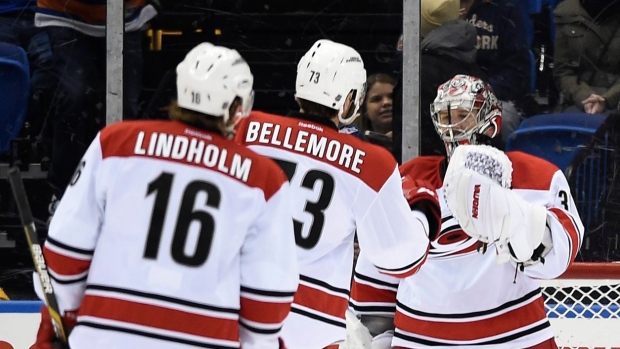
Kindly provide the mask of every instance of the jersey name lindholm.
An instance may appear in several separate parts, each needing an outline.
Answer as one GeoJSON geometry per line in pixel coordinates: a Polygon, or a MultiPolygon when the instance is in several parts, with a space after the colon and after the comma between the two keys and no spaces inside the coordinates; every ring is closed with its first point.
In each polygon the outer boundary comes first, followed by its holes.
{"type": "MultiPolygon", "coordinates": [[[[249,124],[245,138],[245,142],[249,143],[270,144],[280,147],[286,148],[294,151],[311,155],[332,162],[349,169],[356,173],[360,173],[360,166],[364,161],[365,152],[352,146],[347,144],[343,144],[337,140],[292,127],[284,127],[283,131],[281,126],[272,123],[251,121],[249,124]]],[[[299,122],[298,126],[302,128],[317,129],[316,125],[299,122]]]]}
{"type": "Polygon", "coordinates": [[[215,169],[229,175],[242,181],[247,183],[252,165],[252,160],[236,153],[229,154],[228,149],[221,149],[215,144],[206,142],[197,138],[180,135],[174,135],[154,132],[149,135],[145,145],[145,132],[141,131],[137,137],[134,149],[135,155],[142,155],[180,160],[190,163],[201,164],[209,168],[215,169]]]}

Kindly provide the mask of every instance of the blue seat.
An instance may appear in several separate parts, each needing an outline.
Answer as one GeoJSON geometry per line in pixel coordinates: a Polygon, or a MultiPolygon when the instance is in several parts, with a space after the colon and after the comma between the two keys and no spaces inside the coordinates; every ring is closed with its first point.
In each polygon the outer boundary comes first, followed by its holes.
{"type": "Polygon", "coordinates": [[[0,43],[0,153],[5,153],[9,148],[11,140],[18,136],[27,113],[30,91],[30,76],[28,59],[25,50],[18,46],[7,43],[0,43]]]}
{"type": "Polygon", "coordinates": [[[542,11],[542,7],[546,1],[542,0],[522,0],[522,5],[526,7],[527,11],[532,14],[536,13],[540,13],[542,11]]]}
{"type": "Polygon", "coordinates": [[[511,134],[506,143],[506,151],[522,151],[547,160],[559,167],[565,174],[569,182],[574,200],[587,232],[600,228],[603,218],[603,209],[613,175],[614,145],[612,131],[605,123],[612,118],[603,114],[567,113],[557,113],[555,114],[544,114],[533,116],[523,121],[518,129],[511,134]]]}
{"type": "Polygon", "coordinates": [[[524,120],[520,125],[508,138],[506,145],[506,150],[518,150],[538,156],[552,162],[562,170],[566,171],[581,149],[588,145],[597,131],[606,119],[607,115],[599,114],[590,115],[583,113],[556,113],[554,114],[542,114],[533,116],[524,120]]]}

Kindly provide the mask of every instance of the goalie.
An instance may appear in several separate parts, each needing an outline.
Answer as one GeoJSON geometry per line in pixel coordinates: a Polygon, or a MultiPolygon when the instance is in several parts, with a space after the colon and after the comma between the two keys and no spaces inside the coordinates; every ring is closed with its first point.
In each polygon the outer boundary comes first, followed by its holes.
{"type": "Polygon", "coordinates": [[[399,282],[377,272],[366,260],[362,249],[357,263],[351,298],[352,307],[375,338],[372,347],[419,348],[434,347],[555,349],[554,333],[546,316],[538,279],[553,279],[562,274],[574,259],[581,245],[583,227],[575,207],[566,178],[558,168],[545,160],[520,152],[503,152],[486,145],[491,138],[499,134],[501,123],[501,107],[489,85],[475,77],[458,75],[439,87],[431,112],[436,129],[446,146],[448,157],[428,156],[415,158],[401,166],[401,175],[409,180],[425,182],[427,187],[435,188],[441,205],[442,225],[438,235],[431,238],[431,247],[427,261],[418,273],[399,282]]]}

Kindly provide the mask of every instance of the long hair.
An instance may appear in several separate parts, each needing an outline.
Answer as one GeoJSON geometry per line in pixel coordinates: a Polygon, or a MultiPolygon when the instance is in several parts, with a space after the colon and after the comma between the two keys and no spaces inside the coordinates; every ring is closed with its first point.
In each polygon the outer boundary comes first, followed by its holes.
{"type": "Polygon", "coordinates": [[[324,117],[330,119],[336,117],[338,114],[338,110],[301,98],[297,98],[298,105],[299,105],[301,110],[305,113],[324,117]]]}
{"type": "Polygon", "coordinates": [[[362,117],[357,119],[362,123],[358,126],[363,132],[367,130],[372,130],[372,125],[370,120],[368,116],[367,108],[367,104],[369,100],[369,92],[376,83],[384,83],[392,85],[394,88],[397,84],[397,80],[389,74],[382,73],[378,73],[367,76],[365,99],[361,106],[360,111],[362,117]]]}
{"type": "Polygon", "coordinates": [[[171,120],[176,120],[195,127],[205,130],[218,132],[224,135],[226,134],[226,126],[222,117],[219,117],[205,114],[180,107],[176,100],[170,104],[168,115],[171,120]]]}

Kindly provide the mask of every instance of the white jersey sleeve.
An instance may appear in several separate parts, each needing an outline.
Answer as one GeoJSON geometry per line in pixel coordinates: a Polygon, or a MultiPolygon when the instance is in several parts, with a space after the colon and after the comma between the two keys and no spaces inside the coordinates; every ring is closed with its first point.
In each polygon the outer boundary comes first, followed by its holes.
{"type": "MultiPolygon", "coordinates": [[[[105,200],[102,189],[98,185],[96,180],[102,160],[102,152],[100,144],[100,134],[98,134],[86,152],[79,164],[52,218],[44,248],[44,255],[48,264],[49,270],[61,313],[65,311],[78,309],[84,295],[86,280],[103,219],[105,200]]],[[[35,288],[40,296],[39,284],[35,283],[35,288]]]]}
{"type": "Polygon", "coordinates": [[[292,219],[288,204],[289,185],[285,182],[280,189],[268,200],[265,208],[256,221],[252,231],[246,238],[241,251],[241,286],[240,337],[244,349],[278,348],[278,335],[284,320],[289,312],[298,283],[298,270],[292,219]]]}
{"type": "Polygon", "coordinates": [[[429,247],[428,232],[428,221],[422,213],[416,211],[412,211],[403,195],[400,175],[397,166],[378,192],[371,192],[367,198],[356,199],[356,203],[365,203],[367,210],[363,212],[357,227],[358,239],[366,257],[382,273],[396,277],[403,278],[415,274],[426,259],[429,247]]]}
{"type": "Polygon", "coordinates": [[[547,226],[551,233],[553,246],[551,250],[544,258],[544,262],[535,263],[524,268],[524,273],[532,278],[545,279],[551,279],[560,276],[574,260],[581,246],[583,238],[584,228],[578,213],[573,199],[571,193],[570,188],[564,175],[558,169],[553,176],[547,198],[547,202],[542,203],[548,208],[547,219],[547,226]]]}

